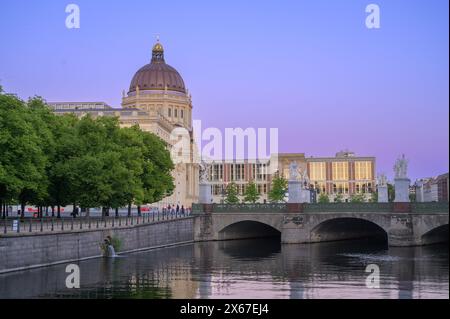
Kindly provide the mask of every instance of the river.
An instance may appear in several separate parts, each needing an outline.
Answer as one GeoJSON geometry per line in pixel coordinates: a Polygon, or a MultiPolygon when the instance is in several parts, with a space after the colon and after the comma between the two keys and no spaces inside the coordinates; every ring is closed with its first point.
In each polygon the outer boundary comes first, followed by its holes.
{"type": "Polygon", "coordinates": [[[204,242],[128,254],[115,258],[100,258],[78,262],[80,273],[80,288],[66,289],[66,264],[0,275],[0,298],[395,298],[449,298],[449,244],[418,247],[387,247],[382,243],[362,240],[327,243],[281,245],[278,239],[256,239],[219,242],[204,242]],[[366,284],[367,275],[375,276],[366,271],[367,265],[379,269],[379,288],[368,288],[366,284]]]}

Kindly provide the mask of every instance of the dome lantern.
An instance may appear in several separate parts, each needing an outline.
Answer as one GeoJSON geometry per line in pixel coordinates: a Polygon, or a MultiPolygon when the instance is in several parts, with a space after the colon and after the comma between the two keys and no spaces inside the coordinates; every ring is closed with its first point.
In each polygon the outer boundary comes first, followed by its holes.
{"type": "Polygon", "coordinates": [[[152,53],[152,58],[151,62],[154,63],[164,62],[164,50],[158,39],[156,44],[153,46],[152,53]]]}

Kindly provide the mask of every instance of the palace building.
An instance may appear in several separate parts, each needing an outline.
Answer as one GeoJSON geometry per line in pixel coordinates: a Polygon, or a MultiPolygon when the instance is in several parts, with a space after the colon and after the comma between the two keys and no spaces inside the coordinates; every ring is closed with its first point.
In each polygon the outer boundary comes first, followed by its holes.
{"type": "Polygon", "coordinates": [[[317,196],[323,193],[327,194],[332,202],[339,193],[344,201],[348,201],[353,194],[363,194],[368,201],[376,190],[375,163],[375,157],[360,157],[349,151],[342,151],[337,153],[335,157],[305,157],[304,153],[278,153],[276,163],[278,169],[271,175],[269,169],[273,156],[268,160],[220,161],[213,161],[210,167],[209,177],[212,185],[213,202],[218,203],[225,201],[225,189],[229,183],[236,183],[240,198],[243,200],[246,186],[251,180],[255,183],[261,196],[259,202],[268,202],[268,195],[272,180],[276,174],[289,180],[289,166],[292,161],[297,162],[299,171],[302,172],[306,171],[309,181],[308,188],[315,191],[317,196]]]}
{"type": "MultiPolygon", "coordinates": [[[[118,116],[121,127],[127,127],[138,124],[141,129],[154,133],[162,139],[170,150],[174,150],[176,139],[171,138],[171,133],[178,128],[183,128],[189,133],[189,155],[180,163],[176,162],[173,173],[175,190],[173,194],[155,205],[160,207],[177,204],[190,208],[192,203],[198,202],[199,184],[199,171],[198,158],[194,158],[198,152],[194,140],[192,116],[192,99],[180,74],[172,67],[165,62],[163,46],[158,42],[153,46],[151,61],[138,70],[132,78],[128,92],[122,92],[121,108],[112,107],[103,102],[58,102],[49,104],[56,114],[73,113],[81,117],[89,113],[92,117],[105,116],[118,116]]],[[[301,172],[306,172],[310,182],[309,188],[315,190],[316,195],[326,193],[332,201],[340,193],[345,202],[354,194],[362,193],[368,200],[376,187],[374,157],[357,157],[353,153],[346,151],[337,153],[335,157],[305,157],[305,153],[281,153],[268,159],[235,161],[223,160],[211,161],[209,176],[214,203],[224,202],[226,186],[230,183],[236,183],[242,200],[248,182],[254,181],[261,196],[259,202],[267,202],[272,178],[277,174],[289,179],[289,163],[296,161],[301,172]]]]}
{"type": "Polygon", "coordinates": [[[138,70],[132,78],[128,92],[123,91],[121,108],[114,108],[102,102],[66,102],[48,103],[56,114],[73,113],[81,117],[89,113],[92,117],[105,116],[118,116],[121,127],[128,127],[138,124],[142,130],[152,132],[161,138],[171,150],[175,142],[171,137],[171,133],[177,128],[185,128],[189,135],[190,147],[189,158],[180,163],[176,163],[173,173],[175,188],[174,193],[160,202],[157,206],[164,206],[178,204],[189,208],[192,203],[198,201],[198,165],[193,157],[196,149],[193,137],[192,118],[192,99],[180,74],[171,66],[165,62],[163,46],[158,41],[153,47],[151,61],[138,70]]]}

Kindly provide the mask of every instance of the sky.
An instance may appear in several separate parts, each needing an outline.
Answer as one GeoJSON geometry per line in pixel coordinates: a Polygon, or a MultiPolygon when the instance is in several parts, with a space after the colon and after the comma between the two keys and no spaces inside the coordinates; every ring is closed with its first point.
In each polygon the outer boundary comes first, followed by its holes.
{"type": "Polygon", "coordinates": [[[202,120],[202,127],[233,128],[279,128],[279,151],[303,153],[307,156],[333,156],[342,149],[348,149],[362,156],[375,156],[377,160],[377,173],[384,172],[392,179],[394,161],[403,152],[409,160],[409,175],[411,179],[441,174],[449,171],[449,19],[448,0],[375,0],[207,1],[81,0],[59,1],[0,0],[0,84],[6,92],[15,93],[24,99],[38,94],[48,101],[103,101],[115,107],[120,107],[122,91],[127,90],[135,72],[150,61],[152,47],[158,34],[165,49],[165,60],[180,72],[192,96],[194,108],[193,118],[202,120]],[[66,29],[66,5],[76,3],[80,9],[80,29],[66,29]],[[366,6],[373,3],[380,7],[380,29],[366,28],[366,6]]]}

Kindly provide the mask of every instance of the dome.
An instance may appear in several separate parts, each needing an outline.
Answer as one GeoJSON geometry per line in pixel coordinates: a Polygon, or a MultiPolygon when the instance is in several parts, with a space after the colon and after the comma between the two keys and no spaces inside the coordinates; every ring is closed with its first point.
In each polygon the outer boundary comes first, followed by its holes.
{"type": "Polygon", "coordinates": [[[151,63],[144,66],[137,71],[132,80],[130,85],[129,92],[135,92],[138,85],[140,90],[163,90],[167,88],[168,91],[174,91],[186,93],[184,82],[182,78],[178,72],[164,61],[164,51],[163,46],[158,42],[153,46],[151,63]]]}

